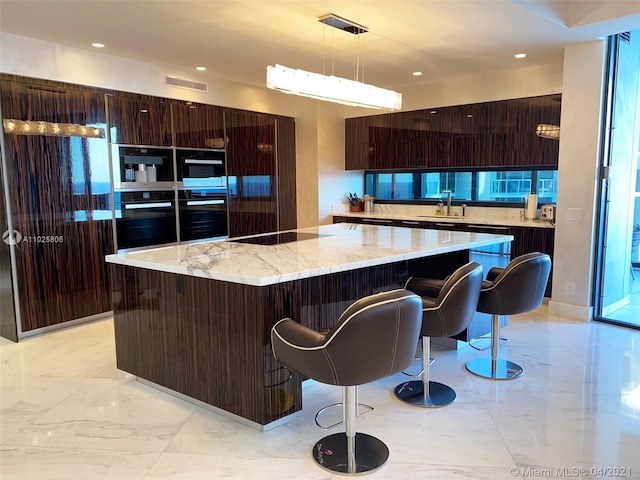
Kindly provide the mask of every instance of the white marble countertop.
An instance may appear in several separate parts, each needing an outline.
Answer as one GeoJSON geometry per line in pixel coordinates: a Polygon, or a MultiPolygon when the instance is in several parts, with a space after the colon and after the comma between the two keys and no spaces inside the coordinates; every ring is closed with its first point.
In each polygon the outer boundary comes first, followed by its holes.
{"type": "Polygon", "coordinates": [[[410,228],[342,223],[294,230],[293,232],[321,234],[321,237],[274,245],[259,245],[226,241],[204,242],[192,244],[182,244],[114,254],[106,256],[106,262],[250,285],[261,286],[417,258],[512,241],[514,236],[464,232],[428,230],[410,228]]]}
{"type": "Polygon", "coordinates": [[[343,213],[332,213],[333,216],[376,219],[382,220],[387,219],[393,220],[416,221],[414,222],[423,221],[437,223],[461,223],[477,225],[498,226],[513,226],[543,228],[556,228],[553,222],[535,219],[536,220],[530,220],[507,218],[495,218],[472,216],[447,216],[425,215],[412,215],[393,213],[378,213],[376,212],[371,214],[362,212],[345,212],[343,213]]]}

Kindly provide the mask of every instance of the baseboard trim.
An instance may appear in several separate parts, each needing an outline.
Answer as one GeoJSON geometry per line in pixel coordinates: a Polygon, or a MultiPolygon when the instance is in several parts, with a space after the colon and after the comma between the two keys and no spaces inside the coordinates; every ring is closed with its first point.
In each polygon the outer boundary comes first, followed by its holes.
{"type": "Polygon", "coordinates": [[[83,324],[101,320],[112,317],[114,312],[112,311],[105,312],[64,322],[57,324],[48,326],[26,331],[26,332],[18,331],[18,339],[20,339],[52,332],[58,330],[72,327],[83,324]]]}
{"type": "Polygon", "coordinates": [[[550,300],[548,304],[548,314],[550,315],[573,319],[585,321],[587,322],[593,320],[593,306],[588,307],[568,304],[550,300]]]}
{"type": "Polygon", "coordinates": [[[158,390],[209,411],[259,431],[265,432],[289,422],[291,418],[291,414],[265,425],[263,425],[243,417],[206,403],[194,398],[158,384],[138,377],[135,378],[139,383],[158,390]]]}

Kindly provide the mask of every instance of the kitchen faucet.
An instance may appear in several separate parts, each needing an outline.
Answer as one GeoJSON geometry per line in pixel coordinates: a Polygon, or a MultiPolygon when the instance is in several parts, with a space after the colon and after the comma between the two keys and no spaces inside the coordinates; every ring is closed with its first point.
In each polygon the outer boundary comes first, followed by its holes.
{"type": "Polygon", "coordinates": [[[450,216],[451,214],[451,190],[448,190],[447,193],[447,199],[446,216],[450,216]]]}

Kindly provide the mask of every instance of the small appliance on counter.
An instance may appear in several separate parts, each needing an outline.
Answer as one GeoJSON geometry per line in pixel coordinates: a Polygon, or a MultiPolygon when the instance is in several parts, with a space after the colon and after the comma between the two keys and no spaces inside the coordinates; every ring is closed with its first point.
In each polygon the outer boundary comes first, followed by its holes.
{"type": "Polygon", "coordinates": [[[540,218],[541,220],[550,221],[555,221],[556,215],[556,206],[553,204],[546,204],[541,206],[540,211],[540,218]]]}
{"type": "Polygon", "coordinates": [[[526,194],[525,197],[525,202],[524,215],[525,219],[529,220],[533,220],[537,218],[537,208],[538,198],[537,194],[526,194]]]}

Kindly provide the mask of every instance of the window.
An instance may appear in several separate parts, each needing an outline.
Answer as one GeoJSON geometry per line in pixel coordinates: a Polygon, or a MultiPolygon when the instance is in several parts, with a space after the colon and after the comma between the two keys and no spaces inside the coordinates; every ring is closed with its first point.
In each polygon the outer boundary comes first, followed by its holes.
{"type": "Polygon", "coordinates": [[[495,170],[493,171],[443,171],[439,172],[427,171],[399,172],[365,172],[365,192],[378,200],[401,201],[425,201],[431,199],[442,199],[450,191],[453,200],[463,202],[514,204],[523,204],[526,194],[537,193],[541,203],[555,203],[557,191],[557,170],[495,170]]]}

